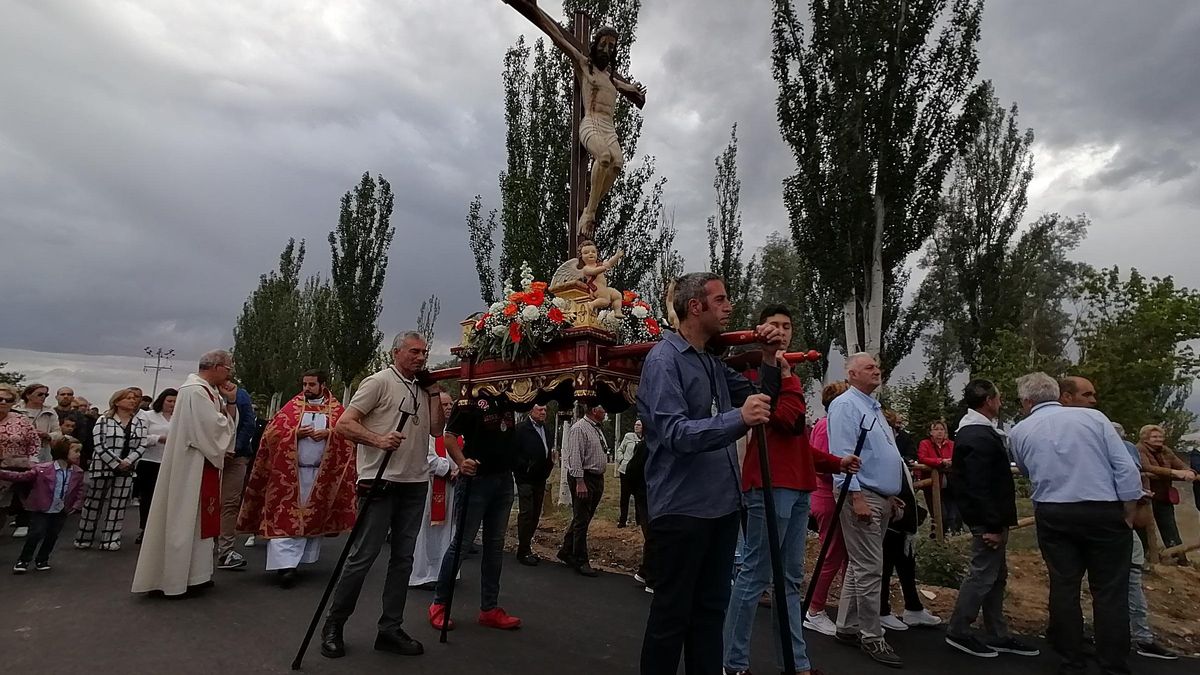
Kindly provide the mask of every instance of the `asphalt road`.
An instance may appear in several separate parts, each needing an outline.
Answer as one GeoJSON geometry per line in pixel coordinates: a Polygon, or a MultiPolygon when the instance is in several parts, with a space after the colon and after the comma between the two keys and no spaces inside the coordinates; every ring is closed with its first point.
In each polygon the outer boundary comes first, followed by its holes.
{"type": "MultiPolygon", "coordinates": [[[[75,524],[70,522],[48,572],[13,576],[8,567],[16,558],[20,541],[0,536],[0,673],[70,673],[286,673],[345,539],[329,540],[321,559],[293,590],[278,589],[263,570],[264,547],[244,549],[250,563],[245,572],[216,571],[216,586],[200,598],[181,600],[153,599],[128,593],[137,552],[129,536],[121,552],[77,551],[70,546],[75,524]]],[[[385,564],[378,560],[345,633],[349,655],[341,660],[325,660],[314,643],[304,662],[305,673],[436,673],[440,675],[567,673],[574,675],[636,673],[642,633],[650,597],[628,577],[604,573],[594,580],[581,577],[560,565],[547,562],[536,568],[521,566],[510,556],[506,560],[500,602],[510,613],[524,618],[524,627],[511,633],[480,627],[471,620],[478,602],[478,557],[466,561],[456,607],[459,626],[444,646],[424,619],[431,591],[410,591],[406,629],[425,644],[426,655],[406,658],[372,650],[385,564]]],[[[947,648],[937,628],[888,635],[910,674],[969,670],[973,675],[1055,673],[1058,660],[1044,647],[1042,657],[972,658],[947,648]]],[[[815,666],[827,673],[895,673],[871,662],[860,652],[809,631],[809,652],[815,666]]],[[[759,674],[775,672],[771,656],[770,611],[762,608],[756,626],[753,668],[759,674]]],[[[1161,662],[1130,656],[1135,673],[1150,675],[1195,672],[1196,661],[1161,662]]]]}

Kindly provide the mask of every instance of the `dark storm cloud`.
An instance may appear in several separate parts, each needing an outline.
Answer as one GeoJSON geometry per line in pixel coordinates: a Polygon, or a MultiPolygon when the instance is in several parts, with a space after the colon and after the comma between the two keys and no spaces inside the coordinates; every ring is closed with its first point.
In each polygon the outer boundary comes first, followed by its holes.
{"type": "MultiPolygon", "coordinates": [[[[481,192],[488,209],[496,206],[496,177],[505,161],[500,59],[519,33],[536,36],[526,21],[498,0],[459,2],[373,1],[211,4],[160,0],[121,4],[25,0],[0,8],[0,90],[6,93],[0,112],[0,261],[9,273],[0,304],[0,346],[41,351],[137,355],[144,344],[165,344],[188,356],[231,341],[230,327],[258,276],[273,266],[287,237],[305,238],[309,249],[305,273],[328,273],[327,233],[336,222],[338,198],[366,170],[387,176],[397,194],[393,245],[381,324],[387,333],[411,326],[421,300],[435,291],[442,299],[438,351],[457,340],[457,322],[480,304],[463,222],[468,201],[481,192]]],[[[1095,264],[1131,264],[1200,287],[1200,272],[1184,258],[1197,246],[1197,118],[1200,6],[1189,3],[992,2],[984,15],[981,76],[993,79],[1001,101],[1020,103],[1022,125],[1036,128],[1039,155],[1030,211],[1088,212],[1096,223],[1080,255],[1095,264]],[[1132,226],[1144,233],[1135,243],[1123,240],[1132,226]]],[[[770,3],[765,0],[656,0],[645,3],[630,73],[650,88],[638,158],[651,154],[668,182],[664,202],[675,214],[689,269],[705,265],[704,220],[714,212],[713,162],[737,122],[743,217],[748,254],[773,230],[788,230],[779,187],[794,165],[775,122],[775,86],[770,73],[770,3]]],[[[559,3],[542,1],[556,15],[559,3]]]]}

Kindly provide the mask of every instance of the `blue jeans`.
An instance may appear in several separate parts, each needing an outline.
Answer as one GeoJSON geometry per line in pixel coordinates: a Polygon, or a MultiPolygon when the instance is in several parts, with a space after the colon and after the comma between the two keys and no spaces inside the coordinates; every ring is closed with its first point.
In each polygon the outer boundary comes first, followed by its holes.
{"type": "MultiPolygon", "coordinates": [[[[724,666],[735,671],[749,669],[749,653],[753,624],[760,597],[772,584],[772,572],[762,489],[755,489],[746,494],[747,509],[747,523],[741,568],[734,583],[724,625],[724,666]]],[[[792,650],[798,672],[810,669],[803,632],[801,610],[806,535],[810,505],[809,493],[777,487],[773,491],[787,591],[785,600],[790,622],[792,650]]],[[[782,645],[777,621],[773,620],[772,624],[777,666],[782,669],[782,645]]]]}
{"type": "Polygon", "coordinates": [[[455,533],[443,559],[435,589],[434,604],[445,604],[459,569],[452,569],[456,556],[461,567],[462,557],[457,555],[456,546],[459,541],[469,548],[482,525],[481,596],[480,611],[487,611],[497,607],[504,546],[512,504],[514,500],[514,485],[512,473],[506,473],[471,477],[469,501],[462,498],[467,482],[460,479],[455,488],[454,525],[458,524],[460,510],[466,508],[465,528],[461,536],[455,533]]]}

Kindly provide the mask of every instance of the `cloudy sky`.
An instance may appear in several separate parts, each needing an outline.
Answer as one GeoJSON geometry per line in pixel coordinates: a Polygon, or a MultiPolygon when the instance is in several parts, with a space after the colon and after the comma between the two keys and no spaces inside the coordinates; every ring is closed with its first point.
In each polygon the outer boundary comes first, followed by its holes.
{"type": "MultiPolygon", "coordinates": [[[[272,1],[208,3],[177,0],[9,0],[0,6],[0,259],[8,282],[0,300],[0,360],[43,380],[74,385],[95,398],[129,379],[147,383],[139,356],[144,345],[174,347],[184,367],[208,347],[228,346],[240,306],[290,236],[309,241],[308,273],[328,273],[327,232],[336,224],[338,199],[367,170],[387,176],[396,194],[395,227],[381,327],[388,333],[413,325],[421,299],[436,292],[442,299],[438,352],[456,336],[457,322],[480,303],[464,225],[465,206],[476,192],[496,205],[496,176],[504,162],[500,68],[504,50],[529,24],[499,0],[272,1]]],[[[1000,100],[1020,104],[1021,123],[1037,133],[1036,173],[1027,218],[1047,211],[1089,214],[1094,227],[1078,255],[1092,264],[1132,266],[1200,287],[1200,170],[1200,93],[1200,4],[1188,0],[1129,3],[1118,0],[1007,1],[988,4],[983,25],[981,77],[993,79],[1000,100]]],[[[746,244],[752,246],[787,226],[778,188],[792,165],[775,123],[767,0],[647,0],[632,57],[632,74],[650,89],[640,152],[656,156],[690,268],[704,265],[703,222],[713,209],[712,163],[738,122],[746,244]]],[[[560,2],[540,1],[556,17],[560,2]]]]}

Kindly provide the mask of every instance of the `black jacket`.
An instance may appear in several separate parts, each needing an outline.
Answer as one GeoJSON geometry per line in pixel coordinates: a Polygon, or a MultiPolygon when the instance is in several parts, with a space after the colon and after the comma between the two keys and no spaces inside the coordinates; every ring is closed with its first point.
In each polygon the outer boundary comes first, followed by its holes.
{"type": "Polygon", "coordinates": [[[547,446],[552,451],[554,447],[554,427],[543,425],[546,436],[546,447],[542,442],[530,419],[526,418],[517,424],[515,428],[517,449],[513,473],[517,483],[526,484],[535,484],[547,480],[554,465],[546,450],[547,446]]]}
{"type": "Polygon", "coordinates": [[[952,464],[952,471],[956,487],[955,498],[964,522],[969,526],[982,528],[989,533],[998,533],[1017,524],[1015,489],[1008,453],[1002,435],[989,425],[968,425],[960,429],[956,435],[952,464]]]}
{"type": "Polygon", "coordinates": [[[645,496],[646,492],[645,468],[647,456],[647,446],[644,438],[637,442],[634,448],[633,454],[626,467],[625,479],[630,486],[635,495],[645,496]]]}

